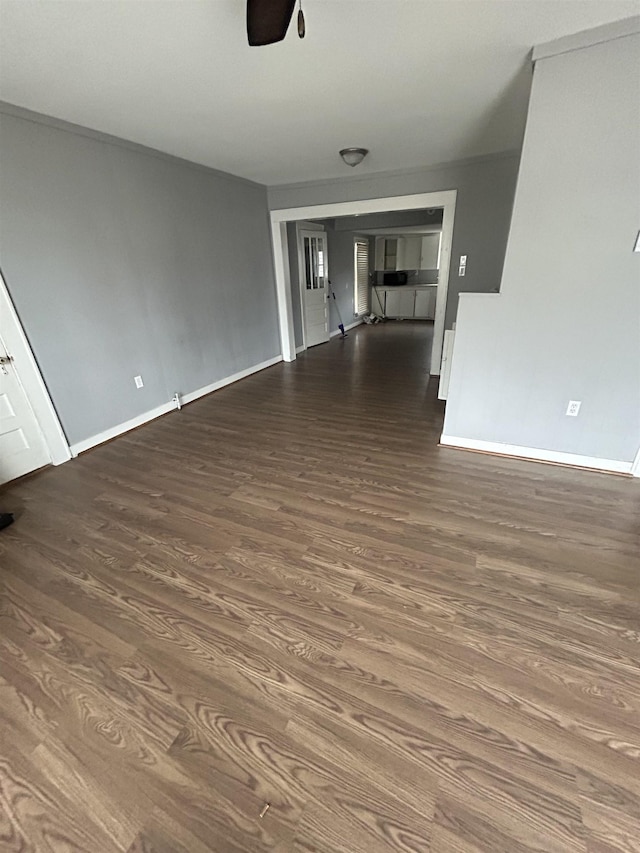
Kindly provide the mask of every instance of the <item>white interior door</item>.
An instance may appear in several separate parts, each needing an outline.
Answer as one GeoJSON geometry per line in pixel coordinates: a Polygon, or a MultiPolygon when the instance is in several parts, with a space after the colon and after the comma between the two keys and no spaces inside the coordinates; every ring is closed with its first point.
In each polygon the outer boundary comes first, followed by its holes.
{"type": "Polygon", "coordinates": [[[0,335],[0,484],[7,482],[50,463],[51,459],[47,445],[16,370],[13,359],[8,353],[3,339],[0,335]]]}
{"type": "Polygon", "coordinates": [[[327,242],[326,233],[318,231],[301,231],[303,274],[301,283],[302,288],[303,313],[305,332],[305,341],[307,348],[329,340],[328,306],[327,296],[328,262],[327,242]]]}

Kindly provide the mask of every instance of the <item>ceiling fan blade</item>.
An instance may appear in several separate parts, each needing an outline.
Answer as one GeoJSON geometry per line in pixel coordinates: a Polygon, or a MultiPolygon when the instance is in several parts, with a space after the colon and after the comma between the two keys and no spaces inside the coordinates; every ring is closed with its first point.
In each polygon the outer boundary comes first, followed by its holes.
{"type": "Polygon", "coordinates": [[[256,46],[271,44],[284,39],[295,5],[296,0],[247,0],[247,32],[249,45],[256,46]]]}

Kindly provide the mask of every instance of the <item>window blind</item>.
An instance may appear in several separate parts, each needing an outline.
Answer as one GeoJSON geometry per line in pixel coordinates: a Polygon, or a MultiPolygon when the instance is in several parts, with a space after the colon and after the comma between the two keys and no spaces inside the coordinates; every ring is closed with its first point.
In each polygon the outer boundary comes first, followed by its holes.
{"type": "Polygon", "coordinates": [[[356,240],[354,246],[354,265],[355,269],[354,280],[354,313],[357,315],[363,315],[369,312],[369,242],[365,240],[356,240]]]}

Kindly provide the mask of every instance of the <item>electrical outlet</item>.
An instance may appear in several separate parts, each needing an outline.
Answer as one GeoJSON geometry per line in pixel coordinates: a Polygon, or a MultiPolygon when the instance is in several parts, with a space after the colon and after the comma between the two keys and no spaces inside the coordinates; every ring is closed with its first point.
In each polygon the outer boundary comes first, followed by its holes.
{"type": "Polygon", "coordinates": [[[575,401],[571,400],[573,401],[569,401],[566,412],[566,416],[578,416],[580,409],[581,405],[581,401],[575,401]]]}
{"type": "Polygon", "coordinates": [[[137,389],[141,389],[144,385],[142,377],[139,375],[134,377],[134,381],[137,389]]]}
{"type": "Polygon", "coordinates": [[[466,268],[464,265],[460,265],[462,266],[459,266],[459,271],[458,273],[459,277],[464,277],[466,272],[466,268]]]}

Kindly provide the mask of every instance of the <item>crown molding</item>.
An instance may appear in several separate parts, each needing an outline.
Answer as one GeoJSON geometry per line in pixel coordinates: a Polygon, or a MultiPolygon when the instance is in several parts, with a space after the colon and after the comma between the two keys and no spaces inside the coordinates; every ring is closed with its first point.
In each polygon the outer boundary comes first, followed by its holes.
{"type": "Polygon", "coordinates": [[[633,35],[640,34],[640,15],[616,21],[538,45],[533,48],[532,57],[534,62],[606,42],[633,35]]]}
{"type": "Polygon", "coordinates": [[[189,160],[128,140],[64,120],[28,109],[8,102],[0,101],[0,115],[7,115],[37,124],[48,126],[64,132],[82,136],[102,143],[127,149],[140,154],[168,161],[178,165],[185,166],[208,174],[217,178],[233,182],[239,182],[255,188],[266,189],[265,185],[260,183],[189,160]]]}

